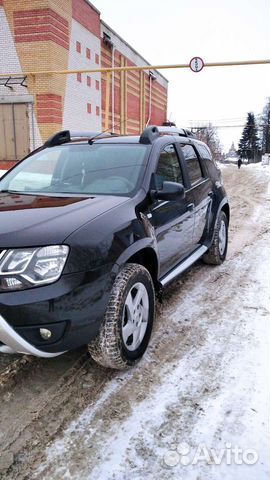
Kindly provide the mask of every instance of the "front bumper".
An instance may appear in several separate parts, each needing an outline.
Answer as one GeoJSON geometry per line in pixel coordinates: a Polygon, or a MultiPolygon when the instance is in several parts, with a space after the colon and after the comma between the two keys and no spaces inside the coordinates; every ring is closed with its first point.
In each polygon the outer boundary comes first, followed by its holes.
{"type": "Polygon", "coordinates": [[[23,353],[45,358],[54,357],[60,355],[65,352],[54,352],[56,353],[45,352],[35,347],[28,342],[19,335],[4,319],[0,314],[0,341],[4,344],[0,346],[0,352],[5,353],[23,353]]]}
{"type": "Polygon", "coordinates": [[[61,354],[66,351],[79,347],[86,344],[97,335],[107,306],[113,281],[108,267],[102,267],[92,271],[63,275],[58,281],[53,284],[22,291],[0,293],[0,353],[24,353],[41,357],[53,357],[61,354]],[[40,333],[41,328],[51,329],[52,337],[47,340],[42,339],[40,333]]]}

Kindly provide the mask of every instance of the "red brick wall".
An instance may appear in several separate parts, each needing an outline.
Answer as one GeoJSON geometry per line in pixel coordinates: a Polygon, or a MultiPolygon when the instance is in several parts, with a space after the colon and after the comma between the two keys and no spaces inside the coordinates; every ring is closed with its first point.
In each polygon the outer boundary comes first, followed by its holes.
{"type": "Polygon", "coordinates": [[[135,120],[137,120],[139,123],[140,115],[140,102],[138,97],[130,93],[128,94],[127,103],[127,115],[128,119],[135,120]]]}
{"type": "MultiPolygon", "coordinates": [[[[131,134],[136,134],[140,133],[140,73],[135,71],[131,71],[127,73],[127,116],[126,133],[131,134]]],[[[150,123],[160,125],[166,120],[167,110],[167,89],[160,85],[156,79],[152,83],[152,110],[150,123]]],[[[115,95],[115,132],[120,133],[120,125],[122,119],[120,118],[121,106],[120,77],[120,73],[116,72],[114,76],[115,80],[114,97],[115,95]]],[[[102,44],[101,66],[104,68],[112,66],[112,51],[102,44]]],[[[145,124],[149,116],[149,103],[150,87],[149,77],[145,72],[145,124]]],[[[106,75],[102,73],[102,107],[103,113],[102,117],[103,123],[103,129],[105,124],[106,75]]],[[[115,67],[120,66],[120,54],[116,49],[114,62],[115,67]]],[[[110,91],[110,102],[109,129],[112,125],[112,119],[111,108],[112,104],[110,91]]],[[[129,59],[126,59],[128,67],[134,65],[129,59]]]]}
{"type": "Polygon", "coordinates": [[[0,170],[8,170],[12,167],[18,162],[16,161],[7,161],[3,160],[5,161],[0,161],[0,170]]]}
{"type": "Polygon", "coordinates": [[[30,42],[51,40],[57,44],[62,46],[68,50],[69,48],[69,26],[67,21],[53,10],[49,8],[44,8],[40,9],[28,10],[14,12],[14,26],[15,42],[30,42]]]}
{"type": "Polygon", "coordinates": [[[62,124],[62,116],[63,112],[62,105],[62,96],[49,93],[47,94],[39,94],[36,96],[37,102],[37,119],[39,124],[46,124],[50,123],[57,124],[62,124]]]}
{"type": "Polygon", "coordinates": [[[100,14],[84,0],[72,0],[72,17],[87,29],[93,34],[99,38],[100,38],[100,14]]]}
{"type": "MultiPolygon", "coordinates": [[[[154,105],[152,103],[152,111],[150,120],[149,124],[156,125],[162,125],[162,123],[166,121],[166,114],[164,111],[164,109],[162,110],[158,108],[154,105]]],[[[147,119],[148,121],[148,115],[146,115],[147,119]]]]}

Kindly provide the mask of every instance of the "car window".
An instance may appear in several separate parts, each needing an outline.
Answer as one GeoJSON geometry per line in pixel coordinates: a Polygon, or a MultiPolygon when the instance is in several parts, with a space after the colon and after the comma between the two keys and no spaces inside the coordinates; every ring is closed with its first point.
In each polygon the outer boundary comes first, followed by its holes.
{"type": "Polygon", "coordinates": [[[133,144],[128,145],[94,144],[77,144],[73,145],[69,144],[46,149],[36,153],[23,161],[0,182],[0,191],[6,189],[19,192],[58,193],[83,194],[126,195],[130,196],[134,194],[145,169],[147,154],[149,150],[148,146],[133,144]]]}
{"type": "Polygon", "coordinates": [[[161,151],[156,172],[156,176],[157,188],[162,189],[163,181],[170,181],[179,183],[183,184],[182,172],[181,171],[178,159],[178,157],[173,144],[168,145],[161,151]]]}
{"type": "Polygon", "coordinates": [[[212,160],[211,152],[210,151],[205,145],[197,144],[196,143],[196,148],[197,148],[200,154],[201,158],[208,160],[212,160]]]}
{"type": "Polygon", "coordinates": [[[38,163],[34,157],[30,157],[26,162],[23,169],[18,169],[17,175],[12,175],[9,184],[8,189],[16,191],[26,191],[29,187],[29,189],[38,191],[51,185],[52,178],[58,161],[60,156],[60,150],[51,150],[49,157],[46,151],[41,153],[40,153],[38,163]]]}
{"type": "Polygon", "coordinates": [[[216,161],[213,157],[211,152],[208,146],[206,145],[196,144],[196,148],[198,149],[201,159],[202,158],[209,161],[209,160],[214,163],[217,168],[218,168],[217,162],[216,161]]]}
{"type": "Polygon", "coordinates": [[[203,179],[203,176],[199,160],[195,151],[192,145],[181,145],[182,149],[186,162],[188,172],[191,184],[192,185],[196,184],[197,183],[203,179]]]}

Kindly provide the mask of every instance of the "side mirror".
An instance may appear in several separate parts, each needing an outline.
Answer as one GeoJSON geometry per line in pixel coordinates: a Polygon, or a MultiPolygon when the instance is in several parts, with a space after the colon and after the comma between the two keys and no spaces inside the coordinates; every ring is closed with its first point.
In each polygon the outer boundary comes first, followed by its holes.
{"type": "Polygon", "coordinates": [[[182,199],[185,197],[185,192],[184,187],[182,184],[174,182],[166,181],[164,181],[162,190],[158,190],[154,192],[154,197],[157,199],[170,201],[182,199]]]}

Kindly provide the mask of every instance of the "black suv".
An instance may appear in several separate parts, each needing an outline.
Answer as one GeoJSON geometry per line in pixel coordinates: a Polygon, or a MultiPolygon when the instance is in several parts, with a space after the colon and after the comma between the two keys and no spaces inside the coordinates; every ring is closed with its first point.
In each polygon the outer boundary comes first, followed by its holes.
{"type": "Polygon", "coordinates": [[[96,361],[103,365],[119,369],[135,364],[145,351],[150,338],[154,316],[155,298],[173,280],[201,257],[205,262],[218,265],[222,263],[226,256],[228,238],[229,206],[219,170],[213,161],[208,146],[197,140],[188,130],[153,126],[145,129],[141,136],[117,136],[106,134],[59,132],[4,175],[0,181],[0,351],[26,353],[43,357],[51,357],[85,344],[96,361]]]}

